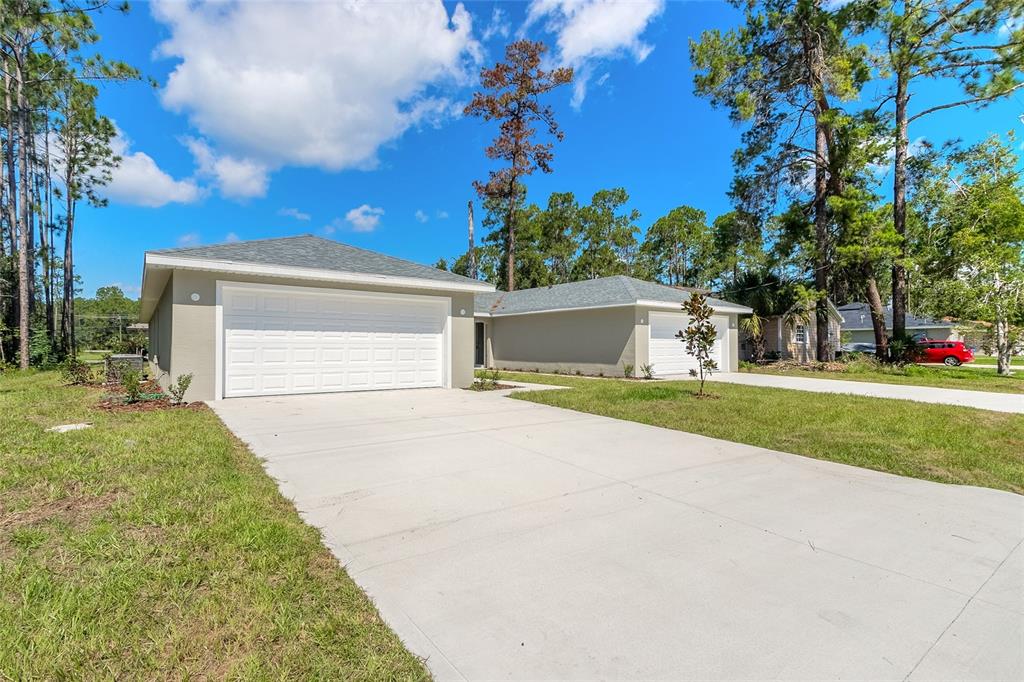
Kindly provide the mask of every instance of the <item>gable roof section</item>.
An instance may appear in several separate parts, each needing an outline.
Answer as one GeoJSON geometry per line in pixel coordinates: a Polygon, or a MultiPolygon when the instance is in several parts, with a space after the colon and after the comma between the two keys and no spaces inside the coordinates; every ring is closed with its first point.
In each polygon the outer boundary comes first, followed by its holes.
{"type": "MultiPolygon", "coordinates": [[[[677,308],[690,297],[690,291],[624,276],[614,276],[603,278],[507,292],[480,293],[475,296],[475,313],[482,316],[499,316],[614,307],[640,304],[655,307],[677,308]]],[[[750,313],[750,308],[708,297],[708,303],[719,312],[750,313]]]]}
{"type": "Polygon", "coordinates": [[[164,258],[176,258],[242,264],[252,264],[331,271],[359,274],[422,279],[440,282],[473,285],[481,290],[494,289],[485,283],[425,265],[311,235],[247,241],[205,246],[164,249],[147,252],[147,264],[153,254],[155,263],[164,258]]]}
{"type": "MultiPolygon", "coordinates": [[[[870,308],[868,304],[855,302],[841,306],[837,309],[842,317],[842,328],[849,330],[873,330],[871,319],[870,308]]],[[[914,316],[908,313],[906,317],[906,327],[910,329],[931,328],[952,328],[956,326],[951,322],[914,316]]],[[[892,329],[892,313],[891,309],[886,309],[884,315],[886,329],[892,329]]]]}

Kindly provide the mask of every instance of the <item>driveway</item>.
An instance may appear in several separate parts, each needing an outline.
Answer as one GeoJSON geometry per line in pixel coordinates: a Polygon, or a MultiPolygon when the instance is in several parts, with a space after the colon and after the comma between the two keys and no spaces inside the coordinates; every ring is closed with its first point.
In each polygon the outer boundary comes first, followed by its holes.
{"type": "MultiPolygon", "coordinates": [[[[842,380],[735,372],[713,373],[711,380],[757,386],[763,386],[824,393],[838,393],[962,406],[1012,413],[1024,413],[1024,394],[1000,393],[969,390],[842,380]]],[[[690,379],[690,376],[663,376],[664,379],[690,379]]]]}
{"type": "Polygon", "coordinates": [[[1021,679],[1024,670],[1024,498],[1010,493],[914,480],[654,427],[467,391],[429,390],[225,400],[211,404],[230,428],[251,446],[308,521],[323,530],[325,542],[374,600],[385,619],[440,679],[747,678],[1021,679]]]}

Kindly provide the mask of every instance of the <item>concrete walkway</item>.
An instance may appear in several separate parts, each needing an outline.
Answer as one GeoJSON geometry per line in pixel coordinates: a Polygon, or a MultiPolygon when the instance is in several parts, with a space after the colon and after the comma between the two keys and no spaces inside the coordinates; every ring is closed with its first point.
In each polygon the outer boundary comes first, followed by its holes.
{"type": "Polygon", "coordinates": [[[383,616],[414,652],[425,657],[437,679],[1022,679],[1024,672],[1024,498],[1010,493],[909,479],[679,432],[504,398],[498,393],[432,390],[236,399],[212,403],[218,415],[263,458],[268,471],[377,605],[383,616]]]}
{"type": "MultiPolygon", "coordinates": [[[[710,380],[724,382],[826,393],[836,393],[944,404],[1015,413],[1024,413],[1024,394],[998,393],[968,390],[866,382],[846,380],[828,379],[737,372],[733,373],[715,373],[710,380]]],[[[667,379],[687,379],[691,377],[661,377],[667,379]]]]}

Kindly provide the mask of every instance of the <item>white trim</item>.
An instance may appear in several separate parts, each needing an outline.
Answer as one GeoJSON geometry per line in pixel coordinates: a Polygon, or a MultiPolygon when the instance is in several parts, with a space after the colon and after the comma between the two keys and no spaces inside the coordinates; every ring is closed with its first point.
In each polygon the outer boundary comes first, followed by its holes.
{"type": "MultiPolygon", "coordinates": [[[[664,301],[638,300],[633,302],[562,308],[557,308],[516,312],[495,312],[491,313],[481,312],[474,312],[474,317],[501,317],[578,311],[607,309],[636,306],[669,310],[682,312],[681,303],[664,301]]],[[[740,314],[751,313],[752,309],[742,306],[729,304],[725,306],[711,306],[716,313],[729,313],[740,314]]]]}
{"type": "Polygon", "coordinates": [[[226,272],[238,274],[340,282],[354,284],[431,289],[448,291],[495,292],[495,286],[482,282],[451,282],[421,278],[358,273],[310,268],[176,257],[159,254],[147,253],[145,257],[145,267],[149,267],[226,272]]]}
{"type": "Polygon", "coordinates": [[[223,354],[225,341],[224,336],[222,292],[224,288],[271,291],[290,290],[294,291],[341,295],[358,298],[421,301],[426,300],[444,304],[446,315],[442,335],[444,354],[442,370],[442,387],[451,388],[453,384],[452,373],[452,298],[447,296],[436,296],[425,294],[403,294],[316,287],[312,287],[266,283],[237,282],[228,280],[216,280],[215,327],[215,341],[216,345],[215,360],[215,400],[223,400],[225,368],[223,354]]]}

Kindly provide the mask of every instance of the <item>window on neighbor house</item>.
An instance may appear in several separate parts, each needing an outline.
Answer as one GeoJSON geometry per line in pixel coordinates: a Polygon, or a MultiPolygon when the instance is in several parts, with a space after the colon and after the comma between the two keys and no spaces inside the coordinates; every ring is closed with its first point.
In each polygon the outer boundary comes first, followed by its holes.
{"type": "Polygon", "coordinates": [[[804,325],[796,325],[794,333],[794,340],[798,343],[806,343],[806,329],[804,325]]]}

